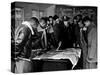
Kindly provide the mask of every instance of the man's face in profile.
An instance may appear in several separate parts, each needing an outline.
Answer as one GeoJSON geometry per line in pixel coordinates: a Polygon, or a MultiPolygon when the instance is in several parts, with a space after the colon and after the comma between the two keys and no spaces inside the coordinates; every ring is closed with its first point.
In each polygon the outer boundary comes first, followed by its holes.
{"type": "Polygon", "coordinates": [[[33,28],[37,28],[38,25],[37,24],[34,20],[31,20],[30,23],[33,28]]]}
{"type": "Polygon", "coordinates": [[[41,26],[44,27],[46,26],[46,22],[43,20],[41,20],[40,23],[41,26]]]}

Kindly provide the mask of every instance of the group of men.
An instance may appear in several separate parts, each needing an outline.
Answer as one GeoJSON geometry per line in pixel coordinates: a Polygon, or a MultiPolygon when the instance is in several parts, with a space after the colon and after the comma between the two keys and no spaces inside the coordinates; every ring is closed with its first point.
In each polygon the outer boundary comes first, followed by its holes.
{"type": "MultiPolygon", "coordinates": [[[[39,20],[35,17],[30,18],[28,21],[26,21],[22,22],[22,24],[18,26],[16,30],[14,35],[15,35],[14,39],[11,40],[13,41],[12,44],[13,47],[12,52],[12,61],[17,61],[13,58],[22,57],[20,58],[30,59],[30,61],[32,57],[31,56],[32,50],[36,49],[49,50],[55,49],[56,50],[65,50],[67,48],[73,48],[73,47],[77,48],[81,48],[82,52],[82,54],[83,60],[80,62],[83,62],[83,68],[86,69],[96,68],[97,66],[97,31],[96,26],[93,22],[91,18],[88,16],[83,17],[83,16],[79,14],[73,17],[73,21],[74,22],[70,23],[70,17],[69,17],[65,15],[62,17],[56,16],[58,15],[46,17],[39,18],[41,19],[39,20]]],[[[31,70],[29,69],[27,70],[24,68],[25,71],[23,72],[31,72],[31,70]]],[[[17,66],[20,64],[11,63],[17,66]]],[[[14,70],[13,72],[15,72],[14,67],[12,70],[14,70]]],[[[17,69],[16,71],[18,71],[17,69]]],[[[28,67],[28,64],[27,65],[28,67]]]]}

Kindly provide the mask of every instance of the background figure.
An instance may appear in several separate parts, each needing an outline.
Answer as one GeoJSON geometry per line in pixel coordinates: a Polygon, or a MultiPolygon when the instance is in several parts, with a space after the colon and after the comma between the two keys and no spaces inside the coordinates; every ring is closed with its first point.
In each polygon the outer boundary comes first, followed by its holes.
{"type": "Polygon", "coordinates": [[[53,49],[57,48],[57,44],[54,34],[54,30],[53,26],[54,28],[53,23],[53,17],[51,16],[49,16],[49,21],[48,19],[49,23],[47,30],[47,34],[48,44],[48,49],[53,49]]]}
{"type": "Polygon", "coordinates": [[[87,50],[86,55],[87,53],[86,60],[86,68],[89,69],[97,68],[97,31],[96,26],[88,16],[86,16],[85,18],[84,16],[83,22],[85,25],[87,29],[87,37],[88,41],[87,46],[87,50]]]}
{"type": "Polygon", "coordinates": [[[85,40],[83,32],[85,31],[83,31],[84,25],[82,24],[82,20],[81,18],[78,22],[79,30],[79,36],[80,38],[78,43],[80,48],[81,48],[82,52],[81,50],[81,56],[78,62],[78,67],[83,68],[84,70],[86,63],[86,59],[85,61],[86,57],[87,45],[86,40],[85,40]]]}
{"type": "Polygon", "coordinates": [[[74,45],[75,47],[79,47],[80,41],[80,29],[79,24],[82,19],[82,15],[78,14],[80,15],[76,15],[73,19],[73,25],[72,23],[73,27],[73,36],[75,37],[74,41],[74,45]]]}
{"type": "Polygon", "coordinates": [[[61,38],[62,34],[61,36],[63,29],[63,22],[58,19],[60,18],[56,15],[54,15],[53,19],[53,23],[54,27],[53,25],[55,39],[57,43],[57,47],[58,45],[61,40],[61,38]]]}
{"type": "Polygon", "coordinates": [[[49,16],[49,21],[50,25],[54,26],[53,25],[53,17],[51,16],[49,16]]]}
{"type": "Polygon", "coordinates": [[[72,26],[69,22],[69,20],[70,18],[66,16],[63,16],[62,30],[63,31],[59,31],[61,32],[60,36],[61,34],[61,43],[62,41],[60,49],[72,48],[73,46],[73,35],[72,31],[73,33],[72,26]]]}
{"type": "Polygon", "coordinates": [[[47,18],[45,17],[43,17],[40,19],[40,23],[38,27],[38,32],[41,32],[42,34],[41,42],[42,46],[43,49],[47,49],[47,18]]]}

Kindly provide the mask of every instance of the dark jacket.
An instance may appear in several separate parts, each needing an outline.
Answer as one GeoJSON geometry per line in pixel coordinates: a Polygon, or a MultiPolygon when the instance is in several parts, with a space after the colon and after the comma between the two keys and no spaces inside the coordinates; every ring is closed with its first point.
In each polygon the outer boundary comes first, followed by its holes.
{"type": "Polygon", "coordinates": [[[22,25],[18,27],[16,31],[15,38],[15,50],[16,56],[22,57],[29,58],[31,54],[31,50],[33,49],[40,48],[38,47],[36,46],[38,45],[41,38],[41,35],[39,34],[38,33],[35,29],[32,29],[34,33],[33,35],[32,32],[29,27],[25,25],[22,25]]]}
{"type": "Polygon", "coordinates": [[[70,23],[68,27],[64,26],[63,30],[61,34],[61,38],[62,44],[61,45],[61,49],[72,48],[73,46],[73,34],[72,25],[71,27],[70,23]]]}
{"type": "Polygon", "coordinates": [[[73,31],[74,41],[75,44],[79,44],[80,40],[80,29],[78,24],[72,24],[73,31]]]}
{"type": "Polygon", "coordinates": [[[63,22],[59,22],[61,23],[55,25],[54,31],[56,38],[58,41],[59,42],[60,40],[62,44],[61,45],[60,49],[64,49],[73,47],[73,37],[72,28],[70,24],[69,27],[66,27],[63,22]]]}
{"type": "Polygon", "coordinates": [[[55,24],[53,28],[54,29],[54,33],[55,37],[58,42],[62,40],[61,39],[62,35],[61,35],[63,31],[64,27],[63,22],[59,21],[61,22],[55,24]]]}

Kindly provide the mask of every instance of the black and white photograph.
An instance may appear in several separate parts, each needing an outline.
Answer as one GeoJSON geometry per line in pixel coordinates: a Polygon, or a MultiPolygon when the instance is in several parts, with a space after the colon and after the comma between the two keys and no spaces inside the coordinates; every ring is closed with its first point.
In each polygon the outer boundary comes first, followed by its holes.
{"type": "Polygon", "coordinates": [[[97,31],[98,25],[97,20],[98,12],[97,14],[98,8],[99,7],[93,6],[78,6],[63,4],[43,3],[27,2],[23,2],[17,1],[11,3],[11,72],[19,74],[20,73],[28,73],[41,72],[60,71],[79,70],[93,69],[97,69],[98,67],[98,61],[97,36],[97,31]]]}

